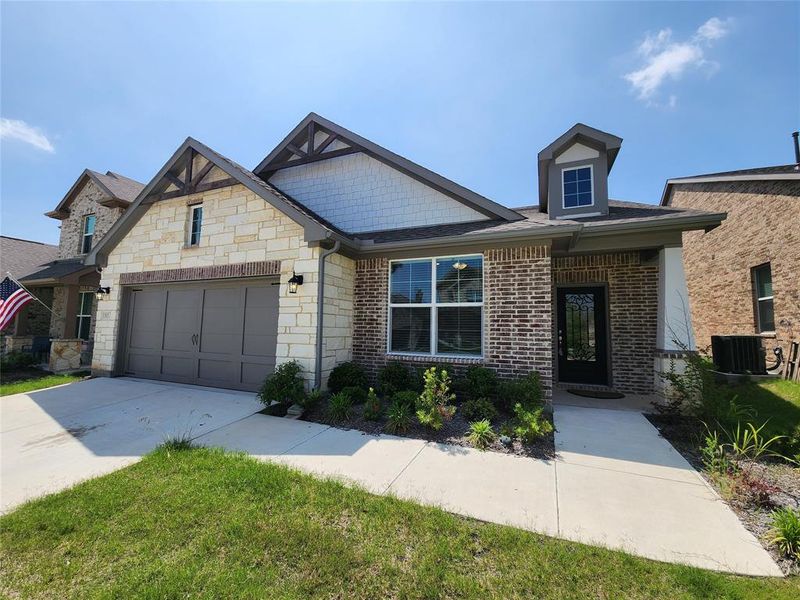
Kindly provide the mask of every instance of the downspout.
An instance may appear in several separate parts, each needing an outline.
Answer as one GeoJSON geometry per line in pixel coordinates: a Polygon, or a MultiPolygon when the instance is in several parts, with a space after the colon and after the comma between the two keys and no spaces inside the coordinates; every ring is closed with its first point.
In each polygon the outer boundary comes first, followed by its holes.
{"type": "Polygon", "coordinates": [[[339,240],[335,240],[333,247],[329,250],[320,254],[319,258],[318,277],[317,312],[316,351],[315,362],[315,389],[319,390],[321,386],[322,348],[323,344],[324,294],[325,260],[328,256],[337,252],[340,248],[341,244],[339,240]]]}

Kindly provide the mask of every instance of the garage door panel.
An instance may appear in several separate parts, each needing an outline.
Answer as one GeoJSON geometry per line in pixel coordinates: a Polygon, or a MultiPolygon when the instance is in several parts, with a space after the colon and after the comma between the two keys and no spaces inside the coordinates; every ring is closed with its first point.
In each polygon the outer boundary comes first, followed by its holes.
{"type": "Polygon", "coordinates": [[[164,350],[194,352],[194,336],[199,333],[198,319],[202,300],[202,290],[169,290],[166,303],[166,316],[164,328],[164,350]]]}
{"type": "Polygon", "coordinates": [[[147,301],[138,301],[141,291],[134,292],[129,316],[130,332],[124,362],[127,372],[138,376],[205,385],[255,390],[259,388],[265,377],[274,371],[277,334],[279,287],[268,281],[250,281],[221,284],[167,284],[147,289],[147,301]],[[145,344],[145,352],[136,349],[134,343],[145,344]]]}

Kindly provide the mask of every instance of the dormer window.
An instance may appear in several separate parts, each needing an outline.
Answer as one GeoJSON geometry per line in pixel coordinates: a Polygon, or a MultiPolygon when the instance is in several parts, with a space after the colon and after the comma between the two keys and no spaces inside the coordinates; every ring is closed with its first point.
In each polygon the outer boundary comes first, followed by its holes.
{"type": "Polygon", "coordinates": [[[570,208],[592,206],[594,202],[592,179],[593,166],[589,165],[574,168],[562,169],[563,208],[570,208]]]}

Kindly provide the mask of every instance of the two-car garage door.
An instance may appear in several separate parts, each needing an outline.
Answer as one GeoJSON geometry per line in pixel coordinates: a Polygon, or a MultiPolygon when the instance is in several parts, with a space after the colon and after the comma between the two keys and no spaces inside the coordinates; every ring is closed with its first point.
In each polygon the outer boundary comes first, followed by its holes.
{"type": "Polygon", "coordinates": [[[258,389],[266,376],[274,370],[276,350],[279,286],[269,279],[208,284],[174,284],[142,286],[130,289],[122,370],[125,375],[202,385],[251,390],[258,389]]]}

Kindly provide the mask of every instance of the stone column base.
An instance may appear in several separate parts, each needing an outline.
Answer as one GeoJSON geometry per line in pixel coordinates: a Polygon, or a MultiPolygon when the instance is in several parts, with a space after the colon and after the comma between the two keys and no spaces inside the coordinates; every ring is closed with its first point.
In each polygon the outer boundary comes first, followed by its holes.
{"type": "Polygon", "coordinates": [[[4,343],[3,354],[18,351],[22,351],[26,348],[30,349],[33,343],[33,336],[27,336],[7,335],[3,337],[4,343]]]}
{"type": "Polygon", "coordinates": [[[51,345],[50,354],[49,369],[55,373],[77,370],[81,368],[81,353],[84,340],[80,339],[53,339],[51,345]]]}

